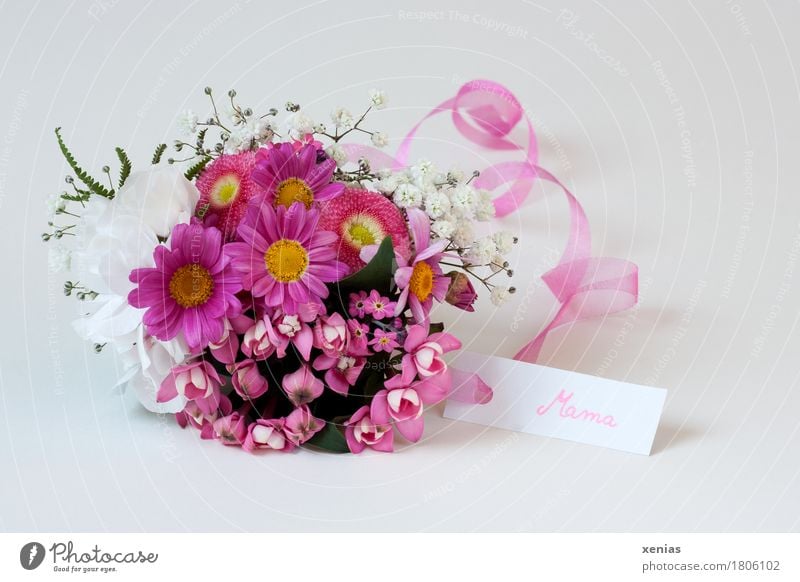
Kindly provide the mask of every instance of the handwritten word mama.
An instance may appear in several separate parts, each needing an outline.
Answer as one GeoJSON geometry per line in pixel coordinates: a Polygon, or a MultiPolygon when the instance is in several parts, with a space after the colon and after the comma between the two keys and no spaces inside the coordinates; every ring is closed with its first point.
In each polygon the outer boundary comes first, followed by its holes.
{"type": "Polygon", "coordinates": [[[557,404],[561,404],[557,410],[560,417],[573,420],[594,422],[597,424],[612,428],[616,427],[617,423],[612,415],[602,415],[601,413],[585,409],[582,410],[569,403],[574,393],[570,392],[568,393],[562,389],[554,399],[548,405],[541,405],[536,408],[536,413],[541,416],[547,414],[557,404]]]}

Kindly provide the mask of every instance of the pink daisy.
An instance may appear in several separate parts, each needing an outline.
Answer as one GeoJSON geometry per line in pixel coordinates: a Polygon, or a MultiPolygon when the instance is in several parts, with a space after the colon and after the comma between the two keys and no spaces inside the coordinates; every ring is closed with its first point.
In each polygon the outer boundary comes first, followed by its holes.
{"type": "Polygon", "coordinates": [[[280,143],[268,148],[261,148],[256,154],[256,163],[251,178],[266,190],[268,203],[289,208],[294,202],[302,202],[306,208],[311,208],[312,203],[330,200],[343,192],[345,187],[342,183],[331,183],[336,164],[332,159],[326,159],[317,164],[317,147],[312,144],[306,144],[298,149],[291,143],[280,143]]]}
{"type": "Polygon", "coordinates": [[[277,209],[267,204],[253,204],[236,231],[241,242],[227,243],[225,250],[235,269],[242,273],[244,287],[255,297],[264,297],[267,306],[273,307],[282,306],[284,314],[297,314],[301,304],[319,303],[330,294],[325,283],[338,281],[348,272],[347,265],[336,260],[336,252],[332,245],[335,239],[335,234],[317,228],[319,214],[316,209],[307,210],[302,204],[296,203],[289,208],[279,205],[277,209]]]}
{"type": "Polygon", "coordinates": [[[349,303],[348,312],[352,318],[353,317],[363,318],[365,315],[365,302],[368,297],[366,291],[360,291],[357,293],[350,293],[349,298],[349,303]]]}
{"type": "Polygon", "coordinates": [[[216,227],[203,227],[199,222],[175,225],[170,237],[169,246],[159,245],[154,252],[155,267],[134,269],[129,276],[130,281],[139,286],[128,294],[128,302],[134,307],[147,309],[142,319],[149,334],[163,341],[173,339],[182,331],[190,348],[196,350],[221,339],[225,331],[226,316],[235,317],[241,312],[241,305],[235,294],[242,289],[241,276],[231,267],[229,258],[223,253],[222,234],[216,227]]]}
{"type": "Polygon", "coordinates": [[[430,236],[430,223],[424,212],[418,209],[408,209],[407,213],[414,243],[414,254],[408,259],[397,253],[398,267],[395,273],[395,281],[401,290],[395,310],[395,316],[400,315],[409,306],[417,323],[426,323],[433,299],[441,302],[447,294],[450,278],[443,274],[439,264],[444,248],[448,245],[448,240],[441,240],[431,243],[430,236]]]}
{"type": "Polygon", "coordinates": [[[366,265],[360,256],[361,249],[366,246],[378,244],[387,236],[391,236],[396,253],[407,256],[409,249],[409,238],[407,225],[399,209],[382,194],[359,189],[346,189],[343,194],[324,205],[320,221],[320,228],[335,232],[338,238],[337,245],[339,258],[356,270],[366,265]]]}
{"type": "Polygon", "coordinates": [[[196,185],[201,194],[196,208],[198,213],[203,213],[206,224],[212,224],[220,228],[226,240],[233,239],[238,225],[245,213],[249,202],[252,198],[264,194],[265,190],[250,178],[256,162],[256,153],[248,151],[233,155],[222,155],[207,166],[197,179],[196,185]]]}

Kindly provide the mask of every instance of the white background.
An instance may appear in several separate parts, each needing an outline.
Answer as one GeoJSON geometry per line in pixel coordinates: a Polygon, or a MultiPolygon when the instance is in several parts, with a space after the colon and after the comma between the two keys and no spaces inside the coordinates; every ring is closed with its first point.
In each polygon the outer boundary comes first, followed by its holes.
{"type": "MultiPolygon", "coordinates": [[[[258,3],[105,1],[5,2],[0,7],[0,211],[3,251],[0,353],[0,530],[312,530],[797,531],[800,518],[798,315],[800,280],[800,83],[794,65],[800,46],[795,30],[800,10],[795,2],[726,1],[657,3],[403,2],[392,8],[377,2],[258,3]],[[645,457],[443,420],[439,410],[429,411],[424,442],[393,455],[332,456],[307,452],[254,456],[207,441],[139,408],[131,396],[110,391],[120,369],[111,354],[95,355],[69,327],[81,305],[61,294],[63,275],[48,273],[43,232],[46,196],[62,189],[65,170],[52,131],[58,124],[84,164],[97,172],[120,144],[144,167],[155,144],[176,137],[173,119],[186,107],[205,112],[204,85],[237,90],[244,103],[263,109],[296,100],[321,119],[337,104],[359,110],[374,85],[388,91],[392,106],[371,121],[394,137],[393,145],[418,118],[472,77],[498,80],[517,94],[539,126],[543,164],[562,178],[580,197],[593,224],[595,253],[628,258],[641,266],[641,305],[631,312],[555,332],[543,351],[542,364],[667,388],[670,392],[652,456],[645,457]],[[430,12],[421,20],[410,16],[419,9],[430,12]]],[[[503,223],[522,238],[515,260],[517,296],[499,311],[485,301],[475,316],[455,318],[452,309],[440,311],[469,349],[510,357],[543,324],[555,303],[536,277],[552,264],[567,234],[566,205],[554,192],[503,223]]],[[[459,160],[468,170],[487,163],[440,118],[423,130],[417,151],[445,167],[459,160]]]]}

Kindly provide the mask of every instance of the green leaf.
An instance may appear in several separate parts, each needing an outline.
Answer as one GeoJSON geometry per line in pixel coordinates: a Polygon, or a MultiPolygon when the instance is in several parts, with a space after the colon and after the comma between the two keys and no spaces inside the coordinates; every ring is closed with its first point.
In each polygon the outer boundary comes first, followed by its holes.
{"type": "Polygon", "coordinates": [[[337,285],[340,290],[348,291],[353,290],[363,290],[368,291],[374,289],[380,293],[387,294],[390,290],[395,269],[395,260],[391,237],[386,237],[380,244],[378,251],[371,261],[359,271],[339,281],[337,285]]]}
{"type": "Polygon", "coordinates": [[[350,452],[348,445],[342,432],[334,423],[327,422],[324,428],[314,435],[306,444],[334,453],[346,453],[350,452]]]}
{"type": "Polygon", "coordinates": [[[438,322],[436,323],[431,323],[429,327],[429,334],[444,332],[444,323],[442,322],[438,322]]]}
{"type": "Polygon", "coordinates": [[[115,148],[116,153],[121,165],[120,170],[120,174],[118,186],[119,188],[123,188],[122,187],[129,176],[132,168],[132,165],[129,158],[126,153],[121,147],[115,148]]]}
{"type": "Polygon", "coordinates": [[[189,180],[193,180],[205,167],[211,160],[213,158],[206,156],[199,161],[188,169],[185,173],[185,177],[189,180]]]}
{"type": "Polygon", "coordinates": [[[94,179],[78,165],[74,157],[65,144],[60,133],[61,128],[59,126],[55,131],[60,149],[70,167],[76,175],[87,187],[93,193],[110,199],[114,196],[113,192],[104,187],[103,185],[94,179]]]}
{"type": "Polygon", "coordinates": [[[163,143],[157,146],[154,152],[151,163],[152,165],[156,165],[160,162],[161,158],[167,147],[167,144],[163,143]]]}

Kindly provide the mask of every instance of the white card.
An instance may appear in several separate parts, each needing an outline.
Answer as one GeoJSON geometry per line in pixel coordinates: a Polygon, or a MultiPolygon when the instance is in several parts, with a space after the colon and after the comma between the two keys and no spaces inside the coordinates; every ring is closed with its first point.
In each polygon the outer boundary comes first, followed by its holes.
{"type": "Polygon", "coordinates": [[[470,404],[448,400],[443,415],[448,418],[548,437],[552,437],[630,452],[649,455],[666,397],[665,389],[632,384],[589,375],[461,350],[451,359],[450,365],[463,371],[477,373],[495,391],[492,400],[486,404],[470,404]]]}

